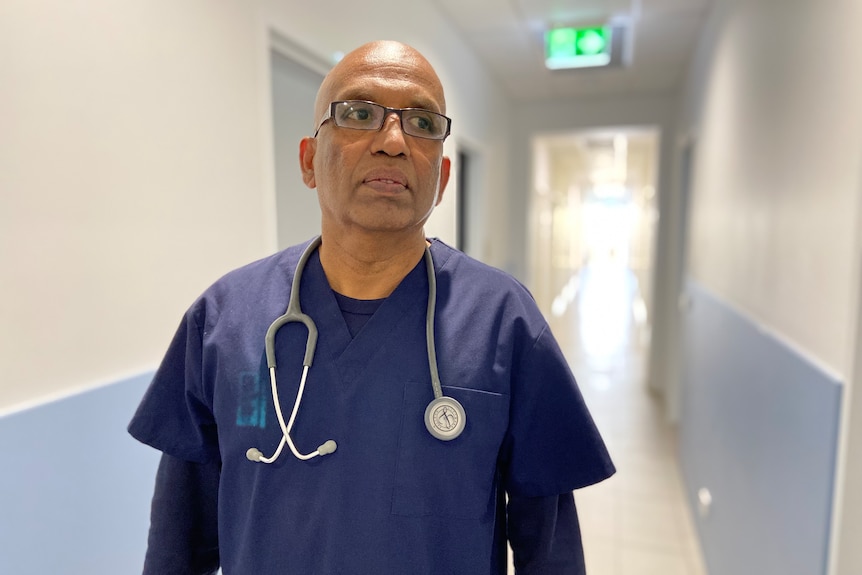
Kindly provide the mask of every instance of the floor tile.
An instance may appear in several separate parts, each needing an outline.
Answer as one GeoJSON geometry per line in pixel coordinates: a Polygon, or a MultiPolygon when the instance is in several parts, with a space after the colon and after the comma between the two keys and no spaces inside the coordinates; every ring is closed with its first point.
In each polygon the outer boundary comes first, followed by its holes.
{"type": "MultiPolygon", "coordinates": [[[[581,297],[586,292],[624,293],[620,291],[582,282],[578,296],[562,317],[548,316],[551,327],[569,361],[587,403],[617,466],[618,473],[606,482],[574,492],[581,525],[589,575],[707,575],[679,469],[675,429],[664,415],[661,400],[647,389],[645,379],[647,348],[634,322],[618,312],[631,308],[631,301],[581,297]],[[595,335],[601,343],[615,342],[615,347],[591,345],[589,329],[600,329],[595,335]],[[610,318],[603,323],[595,321],[596,316],[610,318]],[[594,308],[596,304],[607,306],[605,310],[594,308]],[[593,307],[584,312],[585,301],[593,307]]],[[[585,274],[587,278],[613,277],[614,274],[585,274]]]]}
{"type": "MultiPolygon", "coordinates": [[[[627,546],[622,549],[620,559],[620,575],[691,575],[688,564],[683,555],[650,549],[627,546]]],[[[589,575],[601,575],[600,573],[589,575]]]]}

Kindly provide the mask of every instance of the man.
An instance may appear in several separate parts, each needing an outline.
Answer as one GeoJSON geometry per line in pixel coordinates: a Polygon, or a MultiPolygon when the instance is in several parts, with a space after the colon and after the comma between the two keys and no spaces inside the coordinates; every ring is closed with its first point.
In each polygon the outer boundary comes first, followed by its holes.
{"type": "Polygon", "coordinates": [[[507,541],[511,543],[518,574],[583,574],[584,562],[572,490],[607,478],[615,471],[561,352],[527,291],[511,278],[425,236],[423,226],[441,198],[449,177],[450,161],[441,151],[450,127],[442,86],[430,64],[413,48],[396,42],[373,42],[350,53],[324,78],[315,105],[315,135],[300,141],[300,159],[304,183],[317,191],[322,214],[321,241],[289,249],[225,275],[191,306],[128,430],[137,438],[164,452],[157,479],[145,573],[213,573],[220,564],[225,574],[505,574],[507,541]],[[313,317],[314,329],[293,321],[268,332],[271,322],[283,314],[292,294],[302,308],[287,315],[313,317]],[[306,340],[319,332],[313,361],[306,361],[306,340]],[[429,299],[437,304],[430,331],[426,329],[429,299]],[[288,422],[280,409],[297,397],[288,422]],[[427,407],[440,394],[447,403],[444,409],[427,407]]]}

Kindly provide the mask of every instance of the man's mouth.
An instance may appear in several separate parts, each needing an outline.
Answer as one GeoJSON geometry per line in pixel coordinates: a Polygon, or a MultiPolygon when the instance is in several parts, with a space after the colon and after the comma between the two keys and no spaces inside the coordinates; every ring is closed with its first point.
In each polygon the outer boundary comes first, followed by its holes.
{"type": "Polygon", "coordinates": [[[365,178],[363,182],[367,186],[380,192],[393,194],[403,192],[409,188],[406,178],[396,175],[378,175],[372,174],[365,178]]]}

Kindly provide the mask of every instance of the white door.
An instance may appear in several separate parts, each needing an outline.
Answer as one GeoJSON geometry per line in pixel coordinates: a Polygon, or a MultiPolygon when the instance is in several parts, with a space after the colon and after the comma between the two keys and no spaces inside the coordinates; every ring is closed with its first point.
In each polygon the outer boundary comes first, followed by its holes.
{"type": "Polygon", "coordinates": [[[271,54],[271,65],[275,160],[275,175],[277,222],[277,237],[279,249],[304,241],[320,233],[320,213],[316,191],[306,187],[302,180],[299,164],[299,142],[303,137],[313,135],[314,103],[317,91],[323,79],[322,75],[273,50],[271,54]]]}

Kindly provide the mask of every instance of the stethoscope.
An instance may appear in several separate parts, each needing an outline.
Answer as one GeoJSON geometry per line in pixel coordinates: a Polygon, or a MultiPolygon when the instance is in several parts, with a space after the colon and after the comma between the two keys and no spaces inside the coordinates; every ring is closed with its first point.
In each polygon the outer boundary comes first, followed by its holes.
{"type": "MultiPolygon", "coordinates": [[[[301,255],[294,274],[289,302],[286,312],[270,325],[265,336],[265,346],[274,406],[282,433],[282,437],[274,455],[265,458],[260,450],[253,447],[246,452],[247,459],[268,464],[274,462],[287,444],[294,456],[303,461],[333,453],[337,448],[336,442],[329,438],[314,451],[304,455],[298,451],[290,435],[302,398],[309,369],[312,365],[318,334],[314,321],[301,310],[299,294],[301,277],[309,258],[321,244],[321,237],[317,236],[301,255]],[[308,331],[302,374],[294,405],[289,420],[285,423],[279,400],[276,381],[275,338],[278,331],[285,323],[298,322],[304,324],[308,331]]],[[[440,440],[447,441],[457,438],[464,429],[466,421],[465,411],[461,404],[453,398],[443,395],[437,367],[434,333],[434,319],[436,307],[436,278],[430,249],[426,245],[424,257],[429,285],[426,318],[426,345],[434,398],[427,407],[424,414],[425,425],[431,435],[440,440]]]]}

